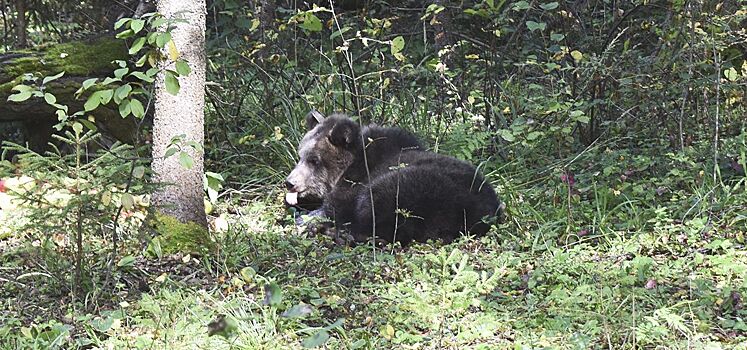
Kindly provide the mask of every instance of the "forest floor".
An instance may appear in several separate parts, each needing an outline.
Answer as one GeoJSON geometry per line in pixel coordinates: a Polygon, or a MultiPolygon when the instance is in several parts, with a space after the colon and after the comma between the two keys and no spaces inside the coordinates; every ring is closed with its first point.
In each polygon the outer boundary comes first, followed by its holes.
{"type": "Polygon", "coordinates": [[[676,186],[670,180],[668,196],[654,184],[643,184],[644,192],[621,183],[585,188],[580,184],[592,177],[556,180],[521,184],[502,182],[498,187],[509,205],[509,220],[481,238],[466,237],[450,244],[431,243],[373,249],[371,245],[340,247],[324,237],[312,237],[290,224],[292,217],[275,199],[283,194],[276,190],[264,200],[218,204],[211,239],[217,247],[207,255],[171,254],[155,257],[137,243],[130,247],[131,255],[104,269],[114,272],[91,277],[98,283],[113,278],[114,290],[92,292],[84,299],[71,302],[69,290],[75,287],[57,283],[65,279],[51,271],[35,249],[12,230],[10,212],[6,210],[0,245],[0,348],[205,349],[283,349],[321,346],[328,349],[640,349],[747,349],[747,254],[745,247],[744,177],[735,181],[711,203],[697,199],[698,186],[676,186]],[[698,202],[719,210],[709,214],[694,207],[698,202]],[[568,221],[569,216],[590,223],[582,226],[568,221]],[[675,218],[679,207],[687,219],[675,218]],[[571,187],[571,197],[562,194],[571,187]]]}

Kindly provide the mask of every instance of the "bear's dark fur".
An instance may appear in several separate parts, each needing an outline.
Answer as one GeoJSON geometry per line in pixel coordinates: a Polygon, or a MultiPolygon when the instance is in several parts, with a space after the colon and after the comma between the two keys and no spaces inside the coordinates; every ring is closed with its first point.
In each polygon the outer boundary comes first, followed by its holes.
{"type": "Polygon", "coordinates": [[[482,235],[490,228],[485,220],[500,215],[500,203],[493,189],[472,165],[454,158],[426,151],[414,135],[400,128],[389,128],[372,125],[360,127],[358,123],[345,116],[335,115],[325,118],[315,112],[306,117],[309,130],[299,146],[300,160],[285,182],[290,191],[285,200],[292,205],[297,204],[297,198],[322,198],[322,207],[312,213],[332,219],[338,232],[349,234],[356,242],[363,242],[373,236],[375,230],[376,237],[391,242],[396,240],[406,244],[412,241],[425,241],[429,239],[439,239],[449,242],[465,233],[482,235]]]}

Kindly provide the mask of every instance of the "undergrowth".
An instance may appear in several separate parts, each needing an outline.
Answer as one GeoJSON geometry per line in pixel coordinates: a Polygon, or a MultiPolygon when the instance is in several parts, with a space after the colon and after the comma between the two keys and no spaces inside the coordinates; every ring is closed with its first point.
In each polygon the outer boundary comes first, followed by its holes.
{"type": "MultiPolygon", "coordinates": [[[[265,199],[242,201],[236,192],[226,192],[217,208],[210,241],[216,247],[195,256],[184,253],[139,256],[122,282],[137,276],[142,281],[85,316],[69,311],[51,319],[40,309],[14,307],[14,297],[6,288],[0,342],[3,348],[72,348],[81,347],[159,349],[183,348],[280,349],[322,346],[331,349],[528,349],[743,348],[747,343],[747,326],[743,298],[747,290],[747,257],[743,252],[747,222],[745,176],[726,168],[716,172],[697,148],[653,157],[655,148],[627,150],[608,143],[566,159],[556,159],[534,167],[516,161],[485,161],[481,166],[508,205],[508,220],[481,238],[464,238],[450,245],[433,243],[373,250],[369,244],[351,248],[339,247],[324,238],[308,236],[291,225],[288,214],[277,203],[281,193],[271,185],[265,199]]],[[[28,263],[17,248],[5,250],[2,260],[21,266],[28,263]]],[[[39,301],[36,305],[54,305],[49,301],[39,301]]]]}

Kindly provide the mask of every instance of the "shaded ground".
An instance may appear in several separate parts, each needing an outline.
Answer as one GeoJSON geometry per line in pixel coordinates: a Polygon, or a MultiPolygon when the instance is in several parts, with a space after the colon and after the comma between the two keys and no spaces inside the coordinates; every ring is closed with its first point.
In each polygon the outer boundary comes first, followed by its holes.
{"type": "MultiPolygon", "coordinates": [[[[517,161],[499,171],[486,164],[485,173],[507,204],[508,220],[481,238],[464,238],[447,246],[437,243],[375,249],[368,245],[340,248],[324,237],[313,237],[289,224],[294,220],[279,204],[283,195],[274,188],[265,188],[249,202],[245,193],[227,193],[216,208],[209,253],[158,255],[142,240],[144,227],[131,232],[116,262],[90,261],[92,292],[73,302],[70,297],[71,263],[60,258],[69,248],[65,234],[55,233],[45,245],[50,253],[42,254],[42,243],[31,239],[16,229],[25,216],[0,195],[0,348],[267,349],[322,347],[329,349],[640,349],[747,349],[747,256],[744,239],[747,232],[747,178],[737,172],[709,175],[710,165],[690,160],[691,155],[647,153],[655,156],[608,150],[588,152],[564,172],[553,162],[533,170],[517,161]]],[[[90,250],[109,246],[93,239],[90,250]]]]}
{"type": "Polygon", "coordinates": [[[744,348],[747,342],[743,303],[747,258],[742,246],[729,239],[695,242],[662,241],[662,237],[643,233],[629,237],[613,234],[590,234],[582,241],[555,246],[537,236],[496,233],[481,239],[465,239],[450,245],[423,245],[373,252],[370,246],[342,248],[276,224],[284,215],[281,208],[258,203],[229,218],[232,229],[214,236],[224,250],[204,261],[184,256],[165,257],[160,260],[139,258],[119,275],[118,291],[93,314],[74,316],[66,293],[50,294],[44,287],[45,275],[19,277],[23,271],[34,271],[33,266],[23,266],[23,255],[5,245],[2,292],[4,312],[1,344],[6,348],[25,347],[60,334],[59,344],[122,348],[207,348],[282,349],[324,344],[328,349],[363,348],[501,349],[506,348],[744,348]]]}

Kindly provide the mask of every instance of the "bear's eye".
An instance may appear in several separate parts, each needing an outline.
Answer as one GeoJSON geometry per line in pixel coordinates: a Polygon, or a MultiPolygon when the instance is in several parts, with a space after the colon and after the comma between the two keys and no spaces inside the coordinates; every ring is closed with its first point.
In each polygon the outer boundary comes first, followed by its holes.
{"type": "Polygon", "coordinates": [[[313,156],[311,157],[309,157],[308,162],[313,166],[318,166],[321,162],[319,157],[313,156]]]}

